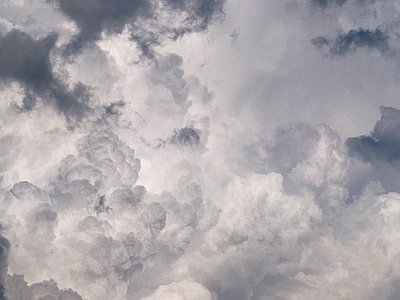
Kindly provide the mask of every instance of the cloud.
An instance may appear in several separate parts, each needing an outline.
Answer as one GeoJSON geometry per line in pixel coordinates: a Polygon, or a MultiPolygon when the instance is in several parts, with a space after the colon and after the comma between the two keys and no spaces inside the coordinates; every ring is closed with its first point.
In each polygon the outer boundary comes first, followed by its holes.
{"type": "Polygon", "coordinates": [[[351,30],[346,33],[339,33],[336,38],[332,39],[326,36],[322,36],[312,39],[312,43],[319,49],[327,50],[331,58],[340,58],[344,57],[348,54],[356,51],[361,48],[365,48],[369,50],[375,50],[386,56],[390,55],[392,50],[389,43],[389,35],[384,31],[378,28],[374,30],[370,30],[360,28],[356,30],[351,30]]]}
{"type": "Polygon", "coordinates": [[[172,144],[175,144],[179,146],[188,146],[195,147],[199,145],[201,136],[201,131],[199,130],[193,129],[195,128],[184,127],[184,128],[177,130],[175,130],[174,135],[169,139],[172,144]]]}
{"type": "Polygon", "coordinates": [[[58,5],[58,9],[74,21],[80,30],[79,34],[73,38],[72,42],[70,42],[66,49],[67,53],[75,53],[81,50],[85,44],[99,40],[103,31],[110,33],[121,33],[127,23],[133,21],[139,17],[151,17],[151,2],[144,0],[139,0],[131,1],[121,0],[114,2],[110,2],[97,0],[88,2],[83,5],[81,1],[53,0],[52,2],[58,5]]]}
{"type": "Polygon", "coordinates": [[[9,276],[8,274],[7,279],[7,285],[6,298],[11,300],[16,299],[36,299],[40,300],[47,299],[57,299],[80,300],[84,299],[74,291],[70,289],[59,289],[56,282],[49,280],[29,285],[25,282],[23,275],[15,275],[9,276]]]}
{"type": "Polygon", "coordinates": [[[365,162],[379,165],[381,163],[397,165],[400,158],[399,145],[400,147],[400,111],[396,108],[380,106],[380,110],[382,117],[375,125],[370,135],[364,135],[357,137],[348,138],[345,143],[351,154],[361,159],[365,162]]]}
{"type": "Polygon", "coordinates": [[[321,8],[325,8],[329,6],[330,5],[334,4],[338,6],[340,6],[344,5],[347,1],[348,0],[311,0],[311,3],[314,5],[320,6],[321,8]]]}
{"type": "Polygon", "coordinates": [[[57,34],[51,34],[44,38],[36,40],[26,33],[19,30],[13,30],[0,37],[0,78],[6,81],[17,81],[23,85],[26,91],[22,109],[27,110],[32,110],[36,105],[37,97],[43,98],[46,104],[49,104],[68,118],[75,119],[81,119],[89,109],[87,105],[88,97],[88,88],[81,84],[77,84],[72,90],[68,90],[65,84],[54,77],[50,60],[50,56],[57,40],[57,34]]]}
{"type": "Polygon", "coordinates": [[[216,1],[202,0],[191,1],[185,0],[179,1],[171,0],[165,1],[160,5],[147,0],[138,0],[132,1],[120,0],[111,4],[106,1],[98,0],[92,1],[83,5],[80,1],[52,0],[51,2],[55,4],[60,11],[74,21],[80,31],[66,47],[66,54],[72,54],[80,52],[86,44],[98,41],[101,37],[101,33],[112,34],[116,34],[121,33],[127,25],[131,33],[131,39],[135,41],[143,54],[149,57],[154,57],[152,47],[158,45],[166,36],[175,39],[191,32],[197,32],[205,30],[216,15],[221,14],[224,1],[220,0],[216,1]]]}
{"type": "Polygon", "coordinates": [[[27,34],[18,30],[12,30],[0,38],[0,49],[1,53],[0,62],[0,74],[3,79],[14,79],[22,82],[30,86],[35,89],[41,90],[45,89],[49,82],[54,81],[50,60],[50,52],[53,48],[57,39],[57,34],[52,34],[40,40],[35,40],[27,34]]]}
{"type": "MultiPolygon", "coordinates": [[[[396,169],[390,174],[393,185],[384,184],[376,164],[396,165],[395,153],[399,136],[400,111],[388,107],[398,96],[397,65],[382,56],[349,55],[344,59],[323,59],[309,40],[314,36],[322,36],[322,48],[341,57],[363,48],[381,53],[377,44],[393,43],[391,28],[381,31],[353,28],[387,28],[397,11],[392,2],[366,1],[366,10],[356,11],[361,1],[250,1],[228,0],[226,10],[227,23],[211,26],[211,22],[224,14],[221,1],[185,0],[145,1],[116,1],[114,11],[107,11],[111,4],[98,0],[84,2],[54,0],[57,25],[45,18],[34,34],[24,22],[37,22],[22,12],[7,14],[3,8],[19,10],[28,6],[39,16],[43,2],[7,0],[0,12],[16,30],[3,34],[14,44],[26,46],[27,53],[14,46],[22,61],[30,61],[30,52],[39,58],[33,73],[43,70],[42,77],[26,76],[24,69],[4,68],[0,107],[0,211],[1,227],[0,249],[7,249],[8,258],[0,253],[0,269],[5,288],[4,295],[10,299],[94,299],[98,300],[185,299],[231,300],[236,299],[395,299],[400,275],[398,270],[400,197],[396,169]],[[358,135],[372,120],[369,108],[378,102],[390,103],[381,108],[382,118],[368,137],[383,146],[377,150],[358,135]],[[77,102],[88,108],[74,128],[64,118],[79,115],[77,102]],[[66,44],[71,53],[80,53],[69,62],[58,47],[66,44]],[[345,149],[353,139],[367,149],[359,152],[357,147],[345,149]],[[365,153],[372,167],[355,158],[365,153]],[[357,137],[342,142],[348,132],[357,137]],[[57,26],[64,27],[55,35],[51,34],[57,26]],[[152,59],[143,61],[143,53],[152,59]]],[[[19,60],[7,53],[6,58],[16,66],[19,60]]]]}
{"type": "Polygon", "coordinates": [[[5,290],[5,278],[7,273],[8,265],[8,255],[10,247],[10,244],[8,240],[2,236],[0,236],[0,299],[5,299],[5,294],[4,296],[5,290]]]}

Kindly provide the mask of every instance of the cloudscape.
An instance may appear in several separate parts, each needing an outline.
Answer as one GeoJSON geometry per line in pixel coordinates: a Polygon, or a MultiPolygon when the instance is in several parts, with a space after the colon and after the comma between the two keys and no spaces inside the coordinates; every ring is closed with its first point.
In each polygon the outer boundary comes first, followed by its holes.
{"type": "Polygon", "coordinates": [[[179,300],[400,299],[400,4],[393,0],[247,0],[2,0],[0,7],[0,300],[153,300],[163,299],[179,300]]]}

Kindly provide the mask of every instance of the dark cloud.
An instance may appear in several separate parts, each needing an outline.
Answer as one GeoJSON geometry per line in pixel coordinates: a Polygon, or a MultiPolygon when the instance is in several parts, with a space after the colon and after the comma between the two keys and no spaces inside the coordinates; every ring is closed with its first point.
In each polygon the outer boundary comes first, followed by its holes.
{"type": "Polygon", "coordinates": [[[5,296],[5,286],[4,282],[8,267],[8,254],[10,247],[9,241],[7,239],[0,235],[0,298],[1,300],[6,299],[5,296]]]}
{"type": "Polygon", "coordinates": [[[335,5],[340,6],[344,5],[347,1],[348,0],[311,0],[312,5],[318,6],[322,8],[326,8],[327,7],[330,5],[335,5]]]}
{"type": "Polygon", "coordinates": [[[54,46],[57,39],[57,35],[51,34],[44,38],[39,40],[35,40],[27,34],[18,30],[13,30],[4,36],[0,37],[0,77],[4,79],[14,79],[24,83],[36,89],[41,90],[48,86],[48,82],[54,81],[51,68],[50,58],[50,53],[54,46]]]}
{"type": "Polygon", "coordinates": [[[144,0],[117,0],[113,1],[103,0],[94,0],[81,2],[81,0],[51,0],[51,2],[55,2],[62,13],[63,13],[76,23],[80,30],[79,34],[73,38],[72,42],[67,46],[67,53],[77,53],[87,43],[97,41],[100,37],[102,32],[115,33],[120,33],[126,24],[135,21],[139,16],[150,17],[152,14],[152,7],[150,1],[144,0]]]}
{"type": "Polygon", "coordinates": [[[381,120],[376,123],[372,132],[368,135],[363,135],[358,137],[348,138],[346,141],[346,146],[348,147],[350,154],[359,158],[365,162],[374,164],[379,163],[388,163],[390,164],[394,163],[398,164],[400,161],[400,110],[394,108],[381,106],[380,109],[382,115],[381,120]]]}
{"type": "Polygon", "coordinates": [[[78,119],[82,118],[88,109],[87,104],[89,97],[89,92],[87,87],[82,84],[78,84],[71,90],[64,84],[54,77],[50,60],[50,56],[57,40],[57,34],[51,34],[44,38],[36,40],[26,33],[18,30],[12,30],[5,35],[0,37],[0,78],[4,81],[18,81],[26,89],[26,94],[23,100],[23,110],[30,110],[34,108],[37,102],[37,97],[43,98],[47,103],[55,107],[58,111],[63,113],[70,119],[78,119]]]}
{"type": "Polygon", "coordinates": [[[327,50],[328,54],[331,58],[341,58],[355,51],[360,48],[366,48],[366,49],[379,51],[383,55],[389,55],[391,50],[389,43],[389,37],[386,32],[378,28],[374,30],[363,29],[361,28],[356,30],[351,30],[346,33],[339,33],[335,39],[326,36],[322,36],[312,39],[312,42],[316,48],[323,50],[327,50]]]}
{"type": "Polygon", "coordinates": [[[108,33],[121,33],[127,24],[131,32],[131,39],[136,42],[139,48],[145,56],[154,57],[152,47],[160,44],[163,38],[167,36],[171,38],[176,39],[188,33],[205,30],[216,14],[221,14],[224,0],[167,0],[161,5],[156,5],[148,0],[119,0],[115,1],[103,0],[94,0],[83,2],[79,0],[47,0],[56,4],[59,10],[76,23],[79,29],[79,32],[66,47],[66,55],[76,54],[88,43],[95,42],[100,39],[103,32],[108,33]],[[172,19],[174,22],[165,22],[161,19],[172,19]],[[180,20],[177,25],[175,20],[180,20]],[[179,18],[174,16],[179,14],[179,18]]]}
{"type": "Polygon", "coordinates": [[[187,33],[195,31],[201,31],[207,29],[208,25],[216,14],[223,13],[223,8],[224,0],[167,0],[167,3],[174,9],[183,13],[187,15],[185,22],[186,26],[176,27],[171,30],[174,34],[173,38],[177,38],[187,33]]]}
{"type": "Polygon", "coordinates": [[[196,146],[200,144],[200,141],[201,131],[193,128],[188,127],[184,127],[184,128],[177,130],[175,130],[174,135],[170,138],[170,142],[176,145],[183,146],[196,146]]]}
{"type": "Polygon", "coordinates": [[[107,115],[119,115],[121,114],[119,110],[119,108],[121,108],[125,106],[125,102],[121,100],[122,101],[117,102],[113,102],[109,105],[108,106],[104,106],[106,116],[107,115]]]}

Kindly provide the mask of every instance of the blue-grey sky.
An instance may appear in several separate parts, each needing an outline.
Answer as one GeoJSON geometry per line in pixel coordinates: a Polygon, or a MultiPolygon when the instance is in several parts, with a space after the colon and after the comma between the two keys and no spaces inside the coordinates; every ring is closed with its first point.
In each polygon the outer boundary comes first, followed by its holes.
{"type": "Polygon", "coordinates": [[[26,0],[2,0],[0,7],[0,299],[172,300],[384,299],[399,299],[400,153],[400,80],[399,5],[396,1],[326,0],[26,0]]]}

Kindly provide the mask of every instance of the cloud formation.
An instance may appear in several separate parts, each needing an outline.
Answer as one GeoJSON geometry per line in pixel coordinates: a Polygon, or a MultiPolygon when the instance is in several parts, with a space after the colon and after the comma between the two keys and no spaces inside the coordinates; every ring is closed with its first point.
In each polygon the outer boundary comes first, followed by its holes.
{"type": "Polygon", "coordinates": [[[397,55],[386,58],[396,46],[395,34],[398,5],[393,1],[244,1],[176,0],[152,1],[47,1],[47,7],[42,0],[23,1],[8,0],[0,5],[0,68],[2,84],[0,110],[0,298],[43,300],[53,299],[90,300],[203,299],[207,300],[324,299],[398,299],[400,186],[398,182],[399,110],[393,107],[399,93],[397,55]],[[380,120],[369,135],[360,135],[375,122],[373,108],[382,104],[380,120]],[[320,57],[316,45],[332,58],[320,57]],[[214,25],[213,20],[222,16],[225,21],[214,25]],[[47,17],[38,18],[44,10],[47,17]]]}

